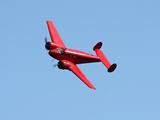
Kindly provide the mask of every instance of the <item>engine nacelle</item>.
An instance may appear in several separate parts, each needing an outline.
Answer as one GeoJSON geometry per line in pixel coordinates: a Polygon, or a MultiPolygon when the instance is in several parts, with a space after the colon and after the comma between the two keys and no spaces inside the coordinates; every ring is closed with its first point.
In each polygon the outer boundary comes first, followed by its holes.
{"type": "Polygon", "coordinates": [[[56,48],[60,47],[56,44],[52,42],[48,42],[45,44],[45,48],[48,50],[51,50],[55,48],[56,48]]]}
{"type": "Polygon", "coordinates": [[[61,69],[69,69],[69,68],[73,63],[70,62],[66,60],[62,60],[58,62],[58,68],[61,69]]]}

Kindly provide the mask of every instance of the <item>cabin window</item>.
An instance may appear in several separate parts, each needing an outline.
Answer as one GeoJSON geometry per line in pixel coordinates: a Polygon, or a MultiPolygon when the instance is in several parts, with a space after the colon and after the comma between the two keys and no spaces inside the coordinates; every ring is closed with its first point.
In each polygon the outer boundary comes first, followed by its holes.
{"type": "Polygon", "coordinates": [[[80,59],[80,57],[77,57],[77,59],[80,59]]]}
{"type": "Polygon", "coordinates": [[[69,57],[72,57],[72,55],[69,55],[69,57]]]}
{"type": "Polygon", "coordinates": [[[72,56],[75,58],[76,58],[76,56],[72,56]]]}

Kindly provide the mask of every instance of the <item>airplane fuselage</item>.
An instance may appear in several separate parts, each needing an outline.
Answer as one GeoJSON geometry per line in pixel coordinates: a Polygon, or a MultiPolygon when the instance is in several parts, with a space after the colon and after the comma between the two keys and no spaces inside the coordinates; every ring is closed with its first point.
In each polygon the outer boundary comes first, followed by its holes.
{"type": "Polygon", "coordinates": [[[91,54],[89,54],[85,52],[80,51],[66,48],[67,49],[57,48],[56,48],[51,50],[50,49],[49,54],[50,56],[58,60],[68,60],[76,64],[87,63],[96,62],[100,62],[100,61],[99,57],[91,54]]]}

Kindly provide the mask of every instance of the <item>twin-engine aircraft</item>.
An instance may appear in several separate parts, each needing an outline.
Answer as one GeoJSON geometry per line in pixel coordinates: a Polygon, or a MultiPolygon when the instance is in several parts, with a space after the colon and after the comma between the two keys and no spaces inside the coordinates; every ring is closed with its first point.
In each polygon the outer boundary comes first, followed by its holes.
{"type": "Polygon", "coordinates": [[[52,42],[47,42],[47,39],[45,39],[46,45],[45,43],[45,47],[48,51],[49,49],[49,55],[54,58],[60,61],[58,63],[57,65],[59,69],[66,69],[71,71],[78,77],[89,87],[96,90],[96,89],[86,77],[78,67],[76,64],[88,63],[95,62],[101,62],[108,68],[108,72],[113,72],[116,68],[117,65],[115,63],[111,65],[109,61],[107,59],[103,53],[100,49],[102,46],[102,42],[97,43],[93,48],[94,51],[96,52],[97,56],[80,51],[67,48],[63,42],[57,31],[55,27],[51,21],[47,21],[47,23],[48,27],[52,42]]]}

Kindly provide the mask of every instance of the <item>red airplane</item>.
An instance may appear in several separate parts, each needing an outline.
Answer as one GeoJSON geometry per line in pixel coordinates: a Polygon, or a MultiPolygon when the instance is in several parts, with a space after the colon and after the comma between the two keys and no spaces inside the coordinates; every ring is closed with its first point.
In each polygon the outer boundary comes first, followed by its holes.
{"type": "Polygon", "coordinates": [[[93,50],[96,52],[97,56],[80,51],[67,48],[66,47],[58,33],[55,27],[51,21],[47,21],[47,23],[50,34],[52,41],[53,42],[47,42],[47,39],[45,39],[46,45],[45,43],[45,48],[48,50],[50,50],[49,53],[50,56],[60,61],[58,63],[57,65],[59,69],[67,69],[71,71],[78,77],[89,87],[96,90],[96,89],[77,66],[76,64],[88,63],[95,62],[101,62],[108,68],[108,72],[113,72],[115,69],[117,65],[115,63],[111,65],[109,61],[107,59],[103,53],[100,49],[102,46],[102,42],[97,43],[94,47],[93,50]]]}

